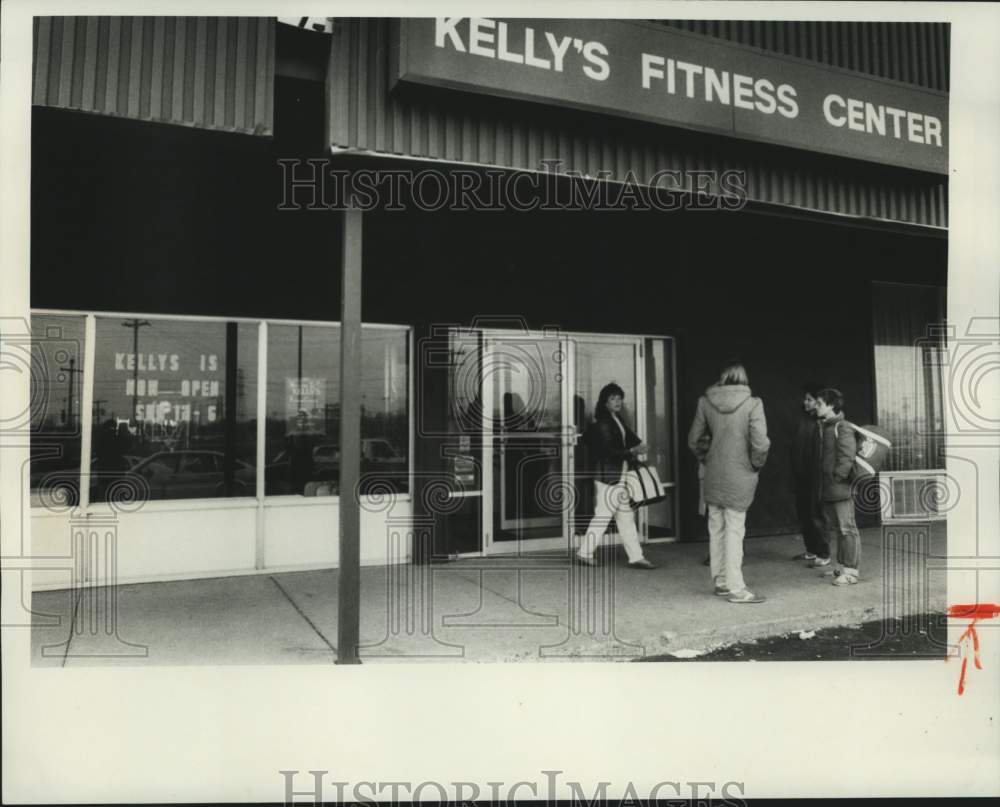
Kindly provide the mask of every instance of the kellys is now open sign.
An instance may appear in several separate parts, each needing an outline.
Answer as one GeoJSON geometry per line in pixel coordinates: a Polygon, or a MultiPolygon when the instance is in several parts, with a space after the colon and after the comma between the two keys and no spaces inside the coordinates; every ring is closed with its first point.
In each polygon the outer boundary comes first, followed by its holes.
{"type": "Polygon", "coordinates": [[[393,40],[393,82],[419,83],[581,109],[938,173],[948,173],[948,98],[946,94],[695,35],[642,22],[572,19],[507,19],[450,17],[400,19],[393,40]]]}

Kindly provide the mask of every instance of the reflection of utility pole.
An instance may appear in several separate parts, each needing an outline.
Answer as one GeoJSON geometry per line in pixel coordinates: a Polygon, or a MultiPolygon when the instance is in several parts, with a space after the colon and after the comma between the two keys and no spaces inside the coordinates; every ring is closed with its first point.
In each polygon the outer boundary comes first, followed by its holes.
{"type": "Polygon", "coordinates": [[[75,358],[69,358],[69,367],[59,367],[60,371],[68,373],[68,389],[67,412],[67,426],[73,430],[73,408],[74,386],[74,378],[76,374],[83,374],[83,370],[75,370],[75,358]]]}
{"type": "Polygon", "coordinates": [[[133,328],[133,362],[134,366],[133,377],[133,385],[132,408],[129,420],[136,418],[137,400],[137,396],[138,388],[137,384],[138,378],[138,332],[139,328],[152,325],[149,321],[145,320],[136,319],[126,320],[120,324],[124,327],[133,328]]]}
{"type": "Polygon", "coordinates": [[[303,348],[303,326],[298,325],[298,353],[297,376],[297,398],[296,415],[302,408],[302,370],[303,348]]]}

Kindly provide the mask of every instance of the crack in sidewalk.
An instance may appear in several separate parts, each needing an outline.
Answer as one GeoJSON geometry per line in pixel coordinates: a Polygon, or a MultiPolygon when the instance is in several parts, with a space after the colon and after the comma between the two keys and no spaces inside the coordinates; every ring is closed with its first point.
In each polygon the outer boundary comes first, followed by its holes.
{"type": "Polygon", "coordinates": [[[269,578],[284,596],[294,609],[313,630],[334,654],[337,654],[337,649],[325,636],[316,625],[305,613],[298,605],[285,589],[281,585],[274,576],[269,575],[269,578]]]}

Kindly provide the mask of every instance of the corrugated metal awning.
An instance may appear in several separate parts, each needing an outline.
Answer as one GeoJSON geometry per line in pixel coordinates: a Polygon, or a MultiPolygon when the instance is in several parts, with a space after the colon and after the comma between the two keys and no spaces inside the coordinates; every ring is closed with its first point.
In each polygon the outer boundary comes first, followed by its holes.
{"type": "Polygon", "coordinates": [[[269,18],[123,17],[37,17],[34,26],[33,104],[147,121],[266,136],[273,135],[273,103],[275,19],[269,18]]]}

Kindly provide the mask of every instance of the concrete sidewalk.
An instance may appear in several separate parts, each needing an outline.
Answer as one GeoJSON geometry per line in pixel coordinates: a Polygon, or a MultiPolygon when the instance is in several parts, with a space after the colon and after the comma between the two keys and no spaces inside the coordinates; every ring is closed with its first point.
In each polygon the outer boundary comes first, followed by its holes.
{"type": "MultiPolygon", "coordinates": [[[[863,530],[862,582],[843,588],[791,557],[801,550],[801,539],[793,535],[747,539],[744,572],[750,588],[768,597],[764,604],[736,605],[714,596],[707,569],[702,564],[708,544],[676,544],[647,546],[647,556],[660,566],[651,572],[626,568],[623,553],[606,553],[596,569],[571,564],[565,555],[465,560],[440,565],[369,567],[362,569],[362,658],[366,661],[449,661],[628,660],[685,649],[700,650],[742,640],[945,608],[945,572],[928,571],[927,556],[945,556],[945,524],[863,530]]],[[[337,570],[327,570],[121,586],[114,588],[34,593],[33,663],[40,666],[333,663],[337,630],[337,570]]]]}

